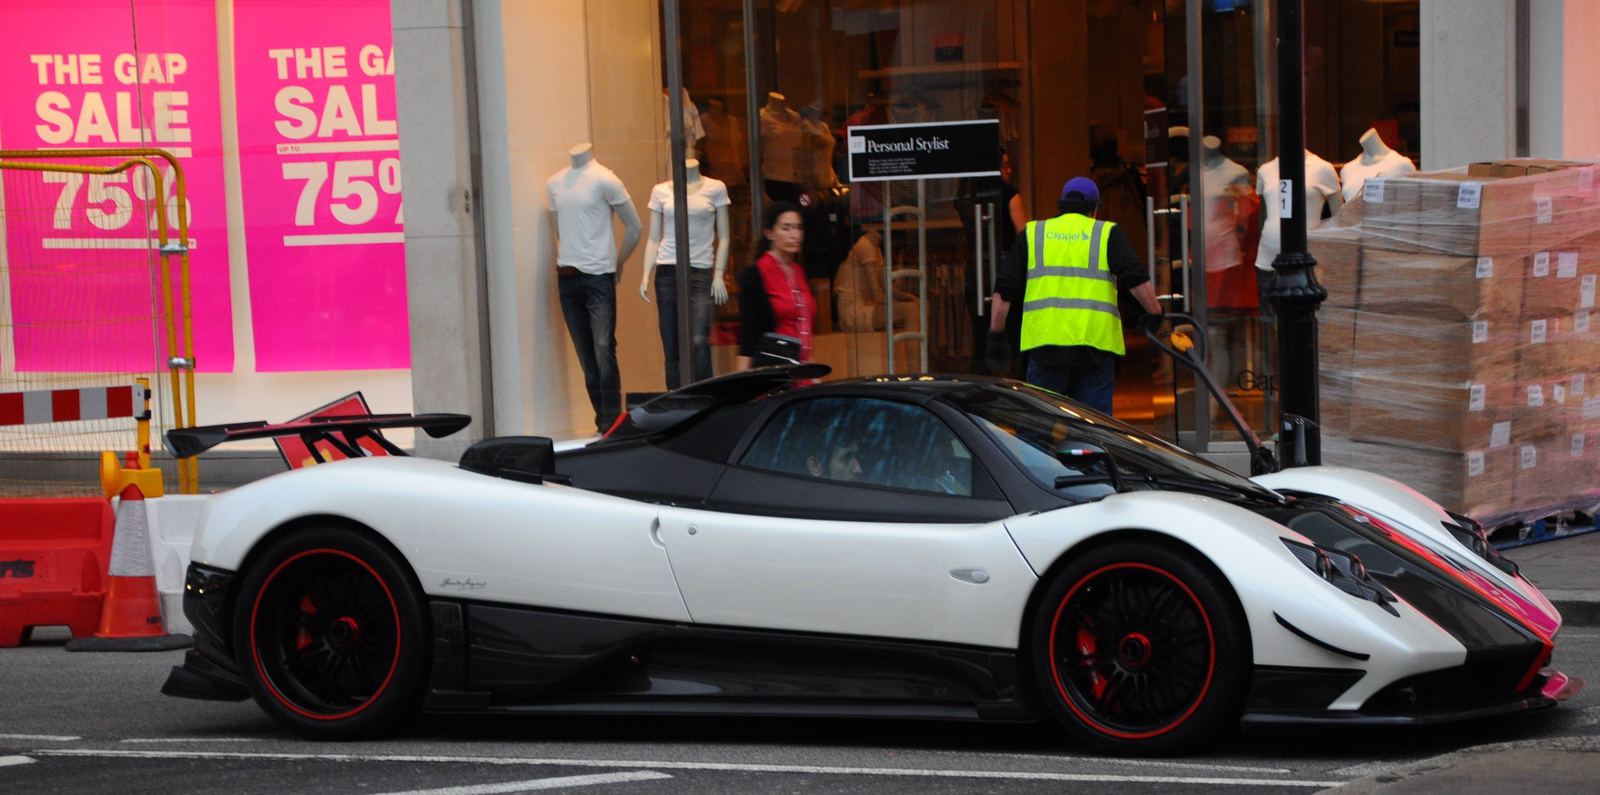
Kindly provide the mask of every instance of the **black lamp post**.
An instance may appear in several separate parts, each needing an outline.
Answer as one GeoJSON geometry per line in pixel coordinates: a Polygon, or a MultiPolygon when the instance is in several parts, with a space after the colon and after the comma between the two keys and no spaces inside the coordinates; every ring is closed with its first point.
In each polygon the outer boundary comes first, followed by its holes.
{"type": "Polygon", "coordinates": [[[1321,464],[1320,433],[1315,423],[1319,421],[1317,327],[1315,314],[1318,305],[1327,298],[1327,290],[1315,279],[1315,260],[1307,251],[1305,187],[1304,78],[1302,0],[1278,0],[1278,55],[1280,110],[1279,156],[1281,183],[1279,195],[1262,198],[1283,203],[1281,217],[1282,248],[1272,264],[1277,278],[1269,297],[1277,316],[1278,360],[1281,414],[1280,439],[1302,432],[1292,417],[1305,417],[1303,456],[1280,455],[1284,466],[1321,464]]]}

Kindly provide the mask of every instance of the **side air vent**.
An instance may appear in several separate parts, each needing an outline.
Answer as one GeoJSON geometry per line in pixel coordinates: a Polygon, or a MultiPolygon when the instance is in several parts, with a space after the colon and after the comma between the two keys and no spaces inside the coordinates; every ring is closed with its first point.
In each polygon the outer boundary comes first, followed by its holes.
{"type": "Polygon", "coordinates": [[[514,436],[482,440],[468,448],[461,457],[459,465],[462,469],[490,476],[527,483],[540,484],[547,482],[570,484],[570,477],[555,474],[555,456],[552,440],[546,437],[528,436],[514,436]]]}

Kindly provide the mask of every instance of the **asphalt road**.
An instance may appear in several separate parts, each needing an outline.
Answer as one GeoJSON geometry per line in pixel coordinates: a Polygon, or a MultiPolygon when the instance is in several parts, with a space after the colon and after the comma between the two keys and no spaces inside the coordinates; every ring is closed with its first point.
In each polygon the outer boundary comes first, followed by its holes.
{"type": "MultiPolygon", "coordinates": [[[[1600,684],[1553,711],[1443,729],[1274,731],[1231,738],[1203,754],[1173,760],[1099,758],[1045,727],[920,722],[749,719],[525,718],[431,718],[399,736],[382,742],[310,743],[287,733],[250,703],[213,703],[164,698],[157,689],[181,654],[73,654],[48,634],[26,647],[0,650],[0,793],[327,793],[465,795],[524,792],[567,792],[588,795],[665,795],[669,793],[1149,793],[1190,792],[1309,793],[1481,744],[1600,736],[1600,684]]],[[[1572,626],[1558,639],[1557,668],[1600,683],[1600,628],[1572,626]]]]}

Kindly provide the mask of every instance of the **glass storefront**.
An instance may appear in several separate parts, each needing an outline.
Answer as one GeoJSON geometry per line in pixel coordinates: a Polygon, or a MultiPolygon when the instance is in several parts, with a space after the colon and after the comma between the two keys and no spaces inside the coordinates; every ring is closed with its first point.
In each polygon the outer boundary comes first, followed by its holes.
{"type": "MultiPolygon", "coordinates": [[[[1255,428],[1270,433],[1275,409],[1274,328],[1262,301],[1276,249],[1276,144],[1273,3],[1225,0],[1035,3],[1012,0],[757,0],[748,19],[741,3],[724,0],[680,1],[682,82],[700,117],[686,125],[705,172],[727,183],[736,218],[730,274],[750,263],[744,252],[763,202],[788,201],[802,206],[807,240],[802,259],[817,306],[815,356],[843,376],[917,370],[986,373],[982,352],[995,265],[1025,222],[1053,215],[1058,188],[1069,176],[1088,175],[1101,188],[1101,218],[1117,222],[1135,245],[1169,311],[1191,314],[1208,328],[1211,369],[1255,428]],[[844,141],[852,125],[908,123],[998,118],[1005,164],[1003,177],[850,184],[844,141]]],[[[1336,172],[1361,152],[1359,138],[1372,128],[1397,151],[1417,160],[1417,3],[1346,0],[1307,9],[1308,149],[1326,162],[1312,168],[1330,216],[1343,201],[1336,172]]],[[[1116,415],[1199,450],[1226,449],[1239,438],[1216,406],[1133,331],[1117,377],[1116,415]]],[[[719,329],[737,322],[737,294],[716,315],[719,329]]],[[[1124,296],[1123,316],[1135,319],[1141,310],[1124,296]]]]}

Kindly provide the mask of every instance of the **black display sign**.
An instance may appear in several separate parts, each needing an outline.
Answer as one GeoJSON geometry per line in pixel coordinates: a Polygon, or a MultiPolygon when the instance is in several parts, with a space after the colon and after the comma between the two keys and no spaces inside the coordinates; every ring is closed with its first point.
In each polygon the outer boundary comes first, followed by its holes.
{"type": "Polygon", "coordinates": [[[999,175],[1001,160],[999,120],[978,120],[911,124],[853,126],[847,129],[850,180],[854,182],[999,175]]]}

